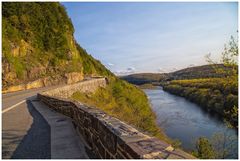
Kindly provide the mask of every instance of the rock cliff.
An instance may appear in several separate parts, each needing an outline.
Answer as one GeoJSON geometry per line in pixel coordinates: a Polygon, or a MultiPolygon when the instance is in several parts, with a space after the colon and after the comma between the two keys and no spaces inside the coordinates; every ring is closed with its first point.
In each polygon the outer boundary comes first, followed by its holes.
{"type": "Polygon", "coordinates": [[[51,85],[62,83],[71,84],[79,81],[83,79],[85,75],[112,75],[110,71],[105,68],[101,63],[89,55],[87,53],[79,44],[77,44],[73,36],[74,30],[73,26],[63,6],[59,3],[30,3],[4,2],[2,6],[2,12],[3,16],[2,25],[3,30],[2,35],[3,40],[2,71],[3,92],[13,91],[34,88],[51,85]]]}

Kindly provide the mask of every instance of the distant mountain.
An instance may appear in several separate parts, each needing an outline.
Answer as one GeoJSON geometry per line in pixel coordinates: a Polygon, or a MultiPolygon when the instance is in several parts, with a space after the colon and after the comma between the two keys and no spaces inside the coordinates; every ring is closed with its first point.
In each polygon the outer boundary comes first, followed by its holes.
{"type": "Polygon", "coordinates": [[[125,76],[121,76],[120,78],[129,82],[130,83],[139,85],[148,83],[159,82],[161,81],[169,78],[169,75],[168,74],[150,73],[140,73],[138,74],[133,74],[125,76]]]}
{"type": "Polygon", "coordinates": [[[147,83],[155,83],[168,80],[188,79],[205,78],[215,78],[224,77],[228,74],[224,74],[220,72],[219,73],[214,69],[221,69],[225,71],[231,68],[229,67],[227,67],[222,64],[219,64],[215,65],[206,65],[193,67],[189,67],[184,69],[169,73],[163,73],[165,74],[159,73],[143,73],[133,74],[125,76],[120,77],[120,78],[129,82],[135,84],[139,85],[147,83]]]}
{"type": "Polygon", "coordinates": [[[224,77],[228,74],[221,72],[217,72],[216,69],[225,71],[231,68],[229,67],[227,67],[222,64],[217,64],[215,65],[206,65],[200,66],[190,67],[180,70],[170,73],[169,74],[170,79],[175,79],[173,80],[180,79],[189,79],[206,78],[217,78],[224,77]]]}

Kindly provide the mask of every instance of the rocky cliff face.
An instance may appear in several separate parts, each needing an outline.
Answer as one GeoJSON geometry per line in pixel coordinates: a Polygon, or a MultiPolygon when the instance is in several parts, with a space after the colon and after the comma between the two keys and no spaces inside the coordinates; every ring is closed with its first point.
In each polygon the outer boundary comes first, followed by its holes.
{"type": "Polygon", "coordinates": [[[84,73],[72,72],[70,73],[66,73],[63,77],[59,75],[44,77],[45,78],[40,78],[36,80],[30,82],[24,83],[18,85],[14,85],[7,87],[3,88],[2,93],[5,93],[17,91],[30,89],[43,87],[60,84],[72,84],[80,81],[84,79],[83,74],[84,73]]]}
{"type": "Polygon", "coordinates": [[[73,36],[74,30],[71,21],[68,17],[64,7],[58,3],[38,3],[28,2],[24,3],[8,2],[4,2],[2,6],[3,21],[2,25],[3,33],[3,39],[2,74],[3,90],[7,91],[10,89],[27,89],[33,87],[38,87],[62,83],[70,84],[82,80],[85,75],[111,75],[111,72],[106,69],[100,62],[94,59],[83,49],[77,44],[73,36]]]}

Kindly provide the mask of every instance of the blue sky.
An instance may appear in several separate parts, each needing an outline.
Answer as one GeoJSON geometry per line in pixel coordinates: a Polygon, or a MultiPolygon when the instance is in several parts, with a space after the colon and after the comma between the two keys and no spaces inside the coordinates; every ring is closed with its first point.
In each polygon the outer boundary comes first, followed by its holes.
{"type": "Polygon", "coordinates": [[[75,30],[74,36],[79,44],[84,48],[94,57],[99,60],[108,68],[113,72],[117,74],[126,74],[134,72],[169,72],[178,69],[184,68],[193,65],[199,65],[206,64],[204,56],[210,52],[215,60],[219,60],[225,43],[229,40],[231,35],[237,36],[238,22],[238,4],[236,3],[181,3],[165,3],[161,2],[147,3],[111,3],[107,2],[103,3],[65,2],[63,4],[66,8],[69,15],[73,23],[75,30]]]}

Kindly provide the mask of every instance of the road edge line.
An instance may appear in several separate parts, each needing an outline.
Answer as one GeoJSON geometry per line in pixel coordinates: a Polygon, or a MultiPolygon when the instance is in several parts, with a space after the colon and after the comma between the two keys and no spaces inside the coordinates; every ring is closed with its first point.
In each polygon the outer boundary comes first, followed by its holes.
{"type": "Polygon", "coordinates": [[[14,108],[23,103],[27,101],[26,100],[22,100],[24,101],[19,102],[16,104],[10,107],[3,110],[2,113],[3,114],[14,108]]]}

